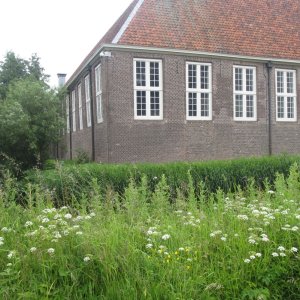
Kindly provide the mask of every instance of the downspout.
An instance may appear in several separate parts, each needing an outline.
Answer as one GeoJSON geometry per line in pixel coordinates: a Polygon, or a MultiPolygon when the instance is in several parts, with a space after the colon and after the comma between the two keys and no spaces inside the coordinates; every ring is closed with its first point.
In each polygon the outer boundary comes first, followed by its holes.
{"type": "Polygon", "coordinates": [[[95,161],[95,131],[94,114],[94,100],[92,84],[92,70],[91,66],[88,66],[89,76],[90,82],[89,87],[90,85],[90,90],[91,108],[91,124],[92,142],[92,161],[95,161]]]}
{"type": "Polygon", "coordinates": [[[73,149],[72,144],[72,134],[73,128],[72,115],[71,98],[71,94],[68,90],[69,108],[69,123],[70,139],[70,160],[72,160],[72,153],[73,149]]]}
{"type": "Polygon", "coordinates": [[[271,78],[273,65],[271,61],[269,61],[266,65],[268,72],[267,71],[268,81],[268,122],[268,146],[269,154],[271,157],[272,153],[272,99],[271,78]]]}

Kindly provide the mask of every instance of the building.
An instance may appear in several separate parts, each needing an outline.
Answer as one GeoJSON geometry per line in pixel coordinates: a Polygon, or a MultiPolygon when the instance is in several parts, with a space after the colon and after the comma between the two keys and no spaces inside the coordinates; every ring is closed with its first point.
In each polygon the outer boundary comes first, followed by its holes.
{"type": "Polygon", "coordinates": [[[288,0],[135,0],[88,55],[66,84],[69,94],[66,103],[68,129],[63,137],[65,146],[60,150],[62,158],[74,158],[79,151],[86,152],[94,161],[111,163],[124,162],[150,162],[189,161],[233,158],[237,157],[300,152],[300,110],[299,106],[300,80],[300,1],[288,0]]]}

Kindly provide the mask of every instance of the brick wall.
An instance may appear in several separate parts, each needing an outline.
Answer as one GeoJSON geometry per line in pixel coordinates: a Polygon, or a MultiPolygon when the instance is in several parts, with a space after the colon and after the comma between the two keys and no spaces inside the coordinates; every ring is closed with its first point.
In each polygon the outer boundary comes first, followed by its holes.
{"type": "MultiPolygon", "coordinates": [[[[95,155],[96,161],[117,163],[122,162],[146,162],[189,161],[232,158],[246,156],[268,155],[268,129],[267,70],[265,64],[259,63],[182,56],[139,53],[133,53],[122,51],[112,51],[112,57],[103,57],[101,63],[103,116],[104,122],[95,125],[95,155]],[[133,58],[154,58],[162,60],[163,68],[163,120],[158,121],[140,120],[134,120],[133,63],[133,58]],[[212,121],[186,121],[186,61],[197,62],[208,62],[212,64],[212,121]],[[233,65],[256,66],[257,86],[257,121],[233,121],[233,65]]],[[[274,153],[300,153],[300,143],[298,136],[300,128],[299,122],[276,122],[276,110],[274,85],[275,81],[275,68],[279,67],[295,69],[295,67],[279,65],[273,67],[272,74],[272,147],[274,153]]],[[[92,155],[91,128],[86,128],[84,81],[83,76],[82,83],[83,119],[84,127],[83,131],[78,131],[79,119],[77,112],[77,132],[72,133],[73,156],[76,156],[76,151],[80,149],[92,155]]],[[[93,84],[94,118],[96,123],[96,110],[95,87],[93,84]]],[[[300,67],[297,71],[297,89],[300,96],[300,67]]],[[[99,61],[92,66],[92,80],[94,83],[94,69],[99,61]]],[[[300,120],[300,106],[297,113],[300,120]]]]}

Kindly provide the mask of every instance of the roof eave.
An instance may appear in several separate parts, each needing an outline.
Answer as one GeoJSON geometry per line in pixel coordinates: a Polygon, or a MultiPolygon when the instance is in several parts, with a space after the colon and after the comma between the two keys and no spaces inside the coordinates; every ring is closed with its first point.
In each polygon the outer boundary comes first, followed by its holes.
{"type": "Polygon", "coordinates": [[[102,51],[107,50],[115,50],[128,51],[143,52],[154,53],[167,54],[204,57],[225,59],[261,62],[265,63],[270,61],[274,63],[286,64],[291,65],[300,65],[300,59],[289,59],[269,57],[264,57],[248,56],[231,54],[208,52],[192,50],[176,49],[169,48],[147,47],[130,45],[110,44],[103,44],[96,50],[93,56],[88,60],[84,66],[71,76],[71,78],[67,81],[66,86],[69,87],[73,82],[91,63],[102,51]]]}

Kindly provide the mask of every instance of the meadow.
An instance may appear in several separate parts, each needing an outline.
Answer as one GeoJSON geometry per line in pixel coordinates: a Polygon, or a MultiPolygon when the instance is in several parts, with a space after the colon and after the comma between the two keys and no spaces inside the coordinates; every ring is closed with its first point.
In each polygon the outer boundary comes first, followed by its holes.
{"type": "Polygon", "coordinates": [[[7,176],[0,187],[0,299],[169,299],[250,299],[275,299],[298,300],[300,293],[300,234],[300,178],[298,165],[294,163],[288,176],[277,174],[272,186],[266,179],[263,187],[257,187],[254,181],[249,179],[246,187],[242,189],[237,186],[234,192],[224,192],[220,189],[215,192],[208,192],[204,182],[197,182],[197,190],[190,174],[186,189],[177,188],[172,194],[165,175],[155,178],[143,176],[138,183],[132,178],[122,194],[108,186],[104,191],[93,184],[88,197],[77,195],[68,206],[55,206],[54,192],[37,183],[26,183],[21,192],[15,179],[7,176]],[[157,181],[154,189],[149,189],[149,182],[157,181]],[[20,192],[23,200],[20,204],[20,192]]]}

